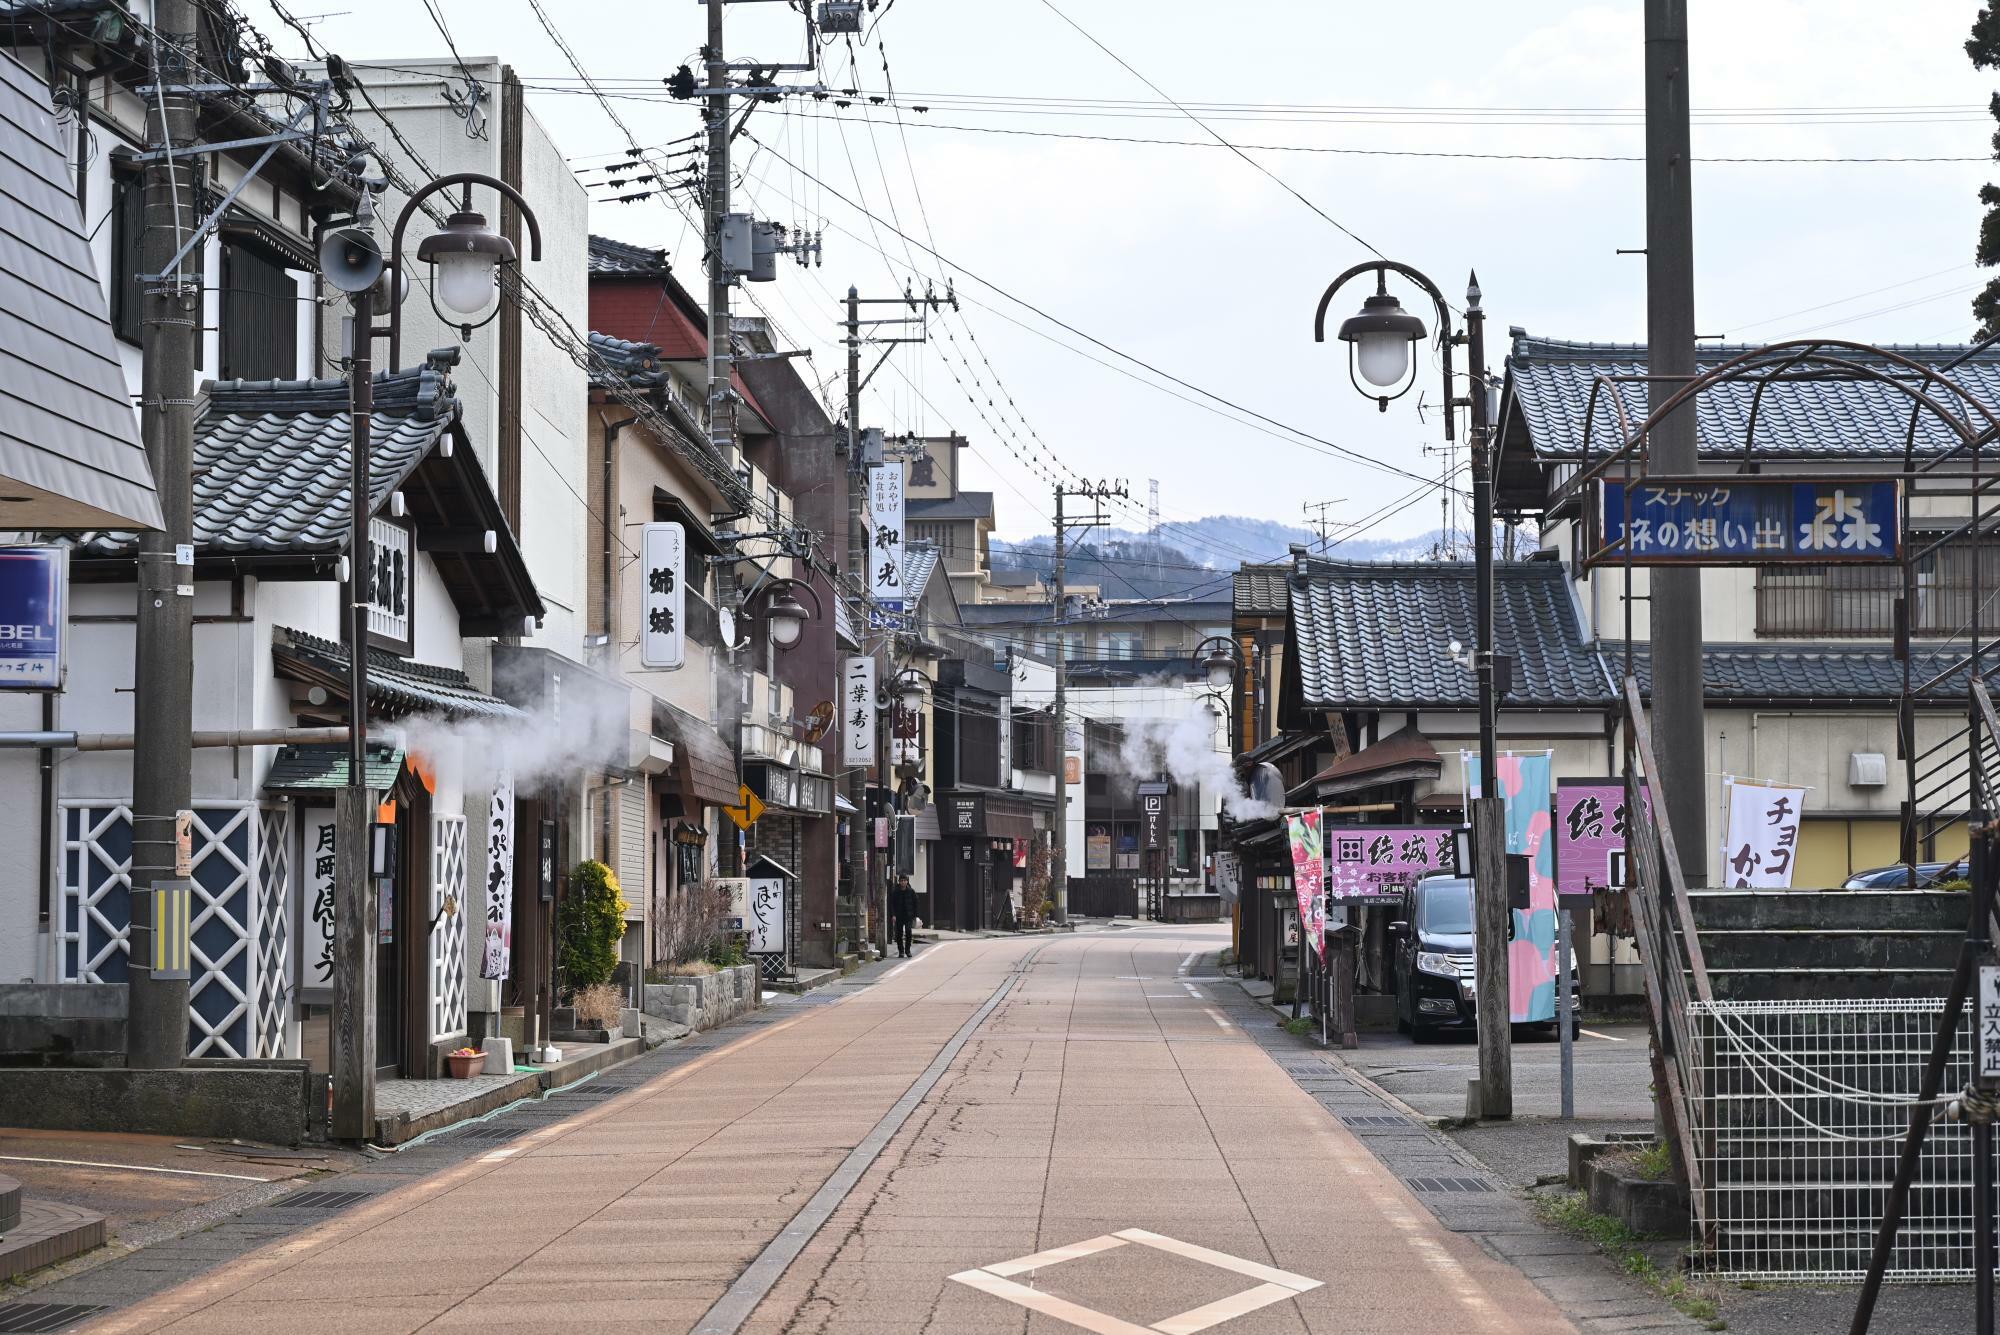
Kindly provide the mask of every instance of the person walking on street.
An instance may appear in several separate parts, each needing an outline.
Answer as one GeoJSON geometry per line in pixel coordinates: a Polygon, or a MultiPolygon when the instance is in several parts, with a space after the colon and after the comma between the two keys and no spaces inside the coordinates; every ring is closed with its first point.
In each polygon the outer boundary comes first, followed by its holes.
{"type": "Polygon", "coordinates": [[[907,875],[899,875],[890,892],[888,905],[892,935],[900,958],[910,958],[912,951],[912,933],[916,908],[915,894],[907,875]]]}

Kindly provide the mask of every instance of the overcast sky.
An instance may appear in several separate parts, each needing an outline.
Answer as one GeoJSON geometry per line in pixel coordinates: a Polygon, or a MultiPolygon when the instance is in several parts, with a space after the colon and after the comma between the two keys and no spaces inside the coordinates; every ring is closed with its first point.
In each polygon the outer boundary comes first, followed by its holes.
{"type": "MultiPolygon", "coordinates": [[[[1448,2],[1387,6],[1307,0],[1054,0],[1064,13],[1168,94],[1200,114],[1235,143],[1425,153],[1557,155],[1558,161],[1249,150],[1344,231],[1224,148],[1039,0],[890,0],[851,74],[847,44],[827,47],[828,83],[883,93],[884,46],[906,130],[888,107],[760,109],[737,150],[759,213],[783,222],[824,220],[824,266],[751,289],[839,399],[838,299],[851,281],[875,296],[951,271],[965,305],[922,348],[900,347],[870,390],[867,424],[970,436],[969,484],[994,488],[1003,536],[1046,532],[1049,484],[1009,451],[1052,453],[1085,475],[1128,478],[1139,509],[1156,478],[1168,520],[1227,512],[1298,523],[1303,503],[1345,497],[1335,516],[1371,522],[1370,537],[1435,528],[1438,502],[1404,474],[1439,475],[1439,432],[1434,369],[1384,416],[1351,390],[1339,345],[1312,343],[1311,315],[1326,282],[1374,248],[1429,272],[1455,301],[1476,267],[1485,295],[1496,372],[1510,325],[1557,338],[1636,341],[1645,331],[1644,259],[1613,252],[1645,244],[1642,162],[1577,160],[1643,154],[1641,3],[1448,2]],[[1148,387],[1156,378],[1010,301],[995,286],[1133,358],[1400,472],[1359,465],[1275,428],[1232,421],[1193,391],[1148,387]],[[935,246],[950,270],[838,199],[836,191],[935,246]],[[1203,141],[1195,146],[1133,144],[1069,135],[1203,141]]],[[[1976,6],[1939,0],[1694,0],[1691,25],[1696,157],[1971,158],[1927,163],[1703,163],[1694,178],[1699,331],[1762,342],[1812,331],[1884,342],[1958,342],[1972,327],[1966,304],[1982,279],[1971,263],[1994,123],[1983,109],[1996,80],[1971,68],[1961,47],[1976,6]]],[[[692,105],[657,99],[660,79],[701,45],[704,10],[692,0],[596,0],[544,7],[644,145],[664,144],[700,128],[692,105]]],[[[521,0],[437,0],[461,54],[505,59],[532,85],[531,108],[580,167],[600,163],[626,143],[521,0]]],[[[324,44],[353,60],[448,55],[444,40],[408,0],[298,0],[324,44]]],[[[593,206],[593,231],[666,248],[696,292],[702,249],[677,211],[658,201],[593,206]]],[[[803,24],[784,5],[737,4],[728,11],[731,56],[798,60],[803,24]]],[[[304,50],[256,0],[244,9],[287,52],[304,50]]]]}

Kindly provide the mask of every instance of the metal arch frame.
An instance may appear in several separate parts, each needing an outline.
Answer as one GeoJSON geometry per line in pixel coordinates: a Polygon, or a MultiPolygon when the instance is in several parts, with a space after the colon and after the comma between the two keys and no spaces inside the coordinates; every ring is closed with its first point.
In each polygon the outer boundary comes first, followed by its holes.
{"type": "MultiPolygon", "coordinates": [[[[1448,442],[1455,440],[1453,409],[1454,402],[1452,348],[1457,340],[1451,329],[1450,308],[1437,285],[1419,270],[1398,261],[1379,259],[1354,265],[1339,275],[1323,293],[1317,305],[1314,322],[1315,342],[1323,343],[1325,319],[1331,301],[1341,287],[1362,274],[1373,273],[1378,276],[1378,291],[1386,292],[1386,274],[1392,270],[1416,285],[1433,300],[1437,320],[1436,341],[1441,354],[1444,392],[1443,405],[1445,437],[1448,442]]],[[[1354,379],[1354,352],[1350,345],[1348,361],[1351,381],[1364,396],[1375,400],[1384,412],[1389,402],[1406,395],[1416,382],[1419,373],[1413,362],[1409,382],[1391,396],[1362,389],[1354,379]]]]}
{"type": "MultiPolygon", "coordinates": [[[[475,172],[451,173],[433,180],[413,193],[398,215],[392,231],[388,265],[388,304],[389,371],[400,370],[401,311],[403,303],[403,242],[408,225],[421,203],[432,195],[455,185],[463,187],[461,211],[471,211],[471,187],[478,184],[489,187],[513,203],[519,210],[530,234],[530,261],[539,262],[542,258],[542,236],[537,217],[519,189],[491,175],[475,172]]],[[[505,302],[500,302],[481,325],[495,319],[505,302]]],[[[456,322],[461,329],[477,327],[456,322]]]]}

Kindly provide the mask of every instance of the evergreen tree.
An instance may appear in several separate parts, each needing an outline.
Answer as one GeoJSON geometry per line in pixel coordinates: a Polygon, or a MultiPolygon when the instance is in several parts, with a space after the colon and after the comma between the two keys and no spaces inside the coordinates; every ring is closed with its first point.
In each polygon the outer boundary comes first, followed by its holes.
{"type": "MultiPolygon", "coordinates": [[[[1980,8],[1965,45],[1966,53],[1976,68],[1984,70],[2000,69],[2000,5],[1980,8]]],[[[1979,199],[1988,209],[1980,225],[1975,261],[1981,267],[2000,266],[2000,186],[1989,183],[1980,188],[1979,199]]],[[[1994,277],[1973,299],[1973,312],[1980,323],[1975,338],[1983,339],[2000,330],[2000,277],[1994,277]]],[[[1988,105],[1996,120],[2000,120],[2000,93],[1995,93],[1988,105]]],[[[2000,131],[1996,131],[1992,141],[1995,159],[2000,161],[2000,131]]]]}

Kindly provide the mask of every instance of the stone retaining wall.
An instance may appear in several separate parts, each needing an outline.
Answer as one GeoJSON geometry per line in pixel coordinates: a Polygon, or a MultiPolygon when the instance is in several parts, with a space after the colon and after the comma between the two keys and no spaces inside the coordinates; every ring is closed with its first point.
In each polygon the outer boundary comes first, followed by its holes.
{"type": "Polygon", "coordinates": [[[675,979],[666,983],[647,983],[644,988],[644,1009],[646,1013],[698,1031],[711,1029],[761,1005],[759,970],[757,964],[747,964],[722,970],[711,975],[675,979]]]}

